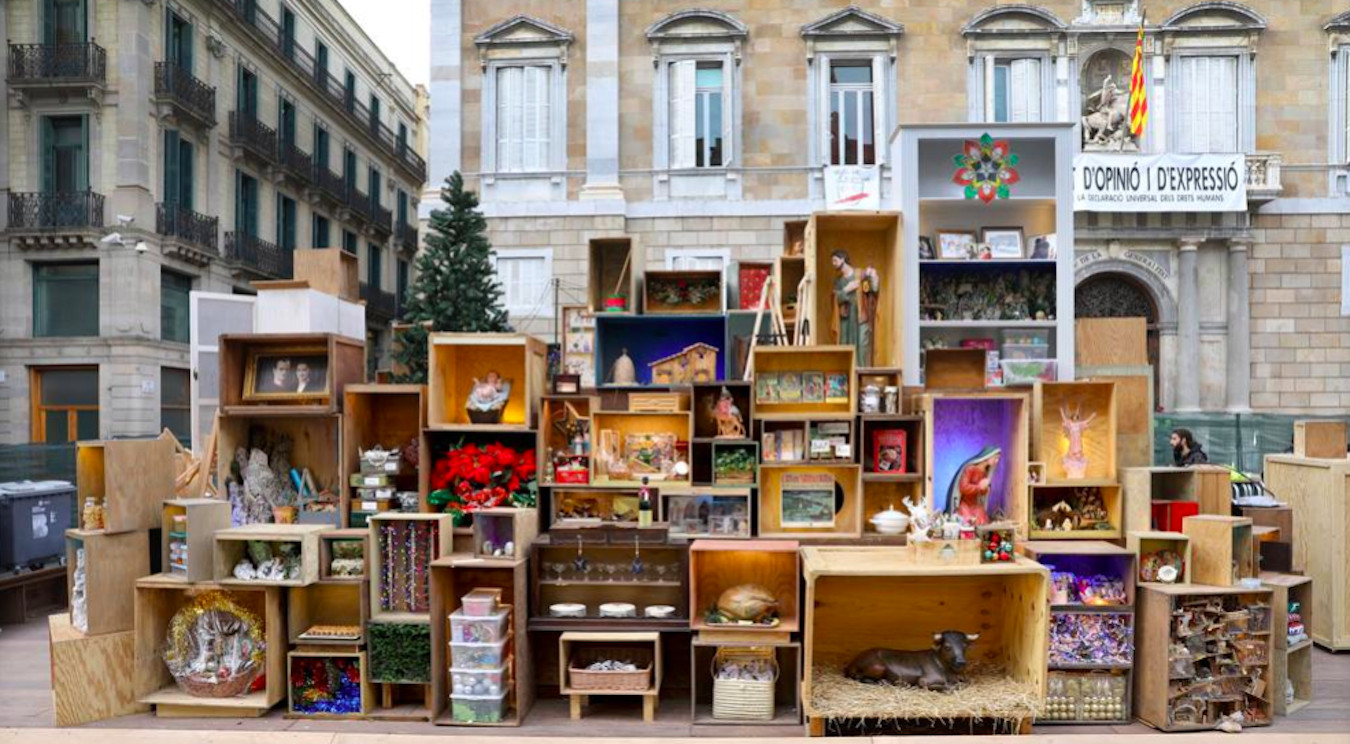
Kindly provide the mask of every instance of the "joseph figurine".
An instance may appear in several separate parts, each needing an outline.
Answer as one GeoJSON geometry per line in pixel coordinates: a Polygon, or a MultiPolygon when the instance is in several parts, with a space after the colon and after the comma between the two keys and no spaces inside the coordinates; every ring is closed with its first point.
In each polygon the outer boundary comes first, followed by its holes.
{"type": "Polygon", "coordinates": [[[859,270],[851,265],[848,253],[842,250],[832,252],[831,262],[837,273],[833,288],[836,307],[835,329],[836,343],[855,346],[857,365],[861,367],[873,367],[874,336],[879,278],[874,268],[859,270]]]}

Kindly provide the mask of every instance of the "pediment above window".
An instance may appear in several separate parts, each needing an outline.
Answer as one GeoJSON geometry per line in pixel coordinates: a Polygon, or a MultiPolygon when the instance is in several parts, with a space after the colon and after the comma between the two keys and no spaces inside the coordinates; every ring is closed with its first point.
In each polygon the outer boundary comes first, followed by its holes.
{"type": "Polygon", "coordinates": [[[688,9],[670,15],[658,21],[647,29],[645,34],[652,47],[654,59],[664,52],[713,53],[728,51],[739,61],[743,42],[748,35],[748,28],[739,20],[725,12],[708,9],[688,9]]]}
{"type": "Polygon", "coordinates": [[[864,10],[856,5],[851,5],[801,28],[801,34],[804,38],[842,36],[850,37],[867,36],[899,36],[905,32],[902,24],[864,10]]]}
{"type": "Polygon", "coordinates": [[[503,56],[558,57],[565,65],[569,48],[575,36],[570,32],[540,19],[525,15],[516,15],[489,28],[476,36],[474,41],[485,64],[489,58],[503,56]]]}
{"type": "Polygon", "coordinates": [[[993,7],[979,13],[963,27],[962,32],[966,37],[989,35],[1034,35],[1058,32],[1067,28],[1066,24],[1050,11],[1042,7],[1026,4],[1013,4],[993,7]]]}
{"type": "Polygon", "coordinates": [[[1350,32],[1350,11],[1346,11],[1334,17],[1324,26],[1324,30],[1331,32],[1350,32]]]}
{"type": "Polygon", "coordinates": [[[1162,24],[1161,29],[1166,32],[1213,32],[1258,31],[1266,29],[1267,23],[1262,16],[1246,6],[1233,2],[1217,1],[1198,3],[1187,7],[1175,13],[1162,24]]]}

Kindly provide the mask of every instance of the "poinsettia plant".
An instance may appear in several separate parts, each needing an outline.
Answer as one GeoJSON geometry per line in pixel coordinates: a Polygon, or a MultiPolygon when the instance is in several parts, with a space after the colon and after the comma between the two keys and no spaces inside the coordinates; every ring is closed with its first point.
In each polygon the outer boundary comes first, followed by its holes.
{"type": "Polygon", "coordinates": [[[485,447],[461,442],[436,459],[431,473],[429,503],[438,509],[454,514],[457,522],[464,521],[476,510],[502,506],[532,508],[537,504],[536,454],[533,448],[519,451],[499,443],[489,444],[485,447]]]}

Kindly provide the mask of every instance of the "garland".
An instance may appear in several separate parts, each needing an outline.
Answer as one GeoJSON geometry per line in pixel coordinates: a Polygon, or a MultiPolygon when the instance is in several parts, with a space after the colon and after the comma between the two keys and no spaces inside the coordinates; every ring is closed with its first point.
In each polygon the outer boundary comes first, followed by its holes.
{"type": "Polygon", "coordinates": [[[341,657],[333,659],[310,657],[292,658],[290,677],[290,697],[293,711],[297,713],[342,715],[362,713],[361,672],[359,660],[341,657]]]}

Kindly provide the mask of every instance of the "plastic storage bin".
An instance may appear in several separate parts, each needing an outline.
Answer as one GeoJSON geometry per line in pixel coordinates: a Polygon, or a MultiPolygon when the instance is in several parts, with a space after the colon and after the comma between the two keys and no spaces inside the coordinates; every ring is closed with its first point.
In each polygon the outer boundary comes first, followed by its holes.
{"type": "Polygon", "coordinates": [[[73,527],[76,492],[73,484],[63,481],[23,481],[0,484],[0,569],[5,571],[63,557],[66,551],[65,531],[73,527]]]}
{"type": "Polygon", "coordinates": [[[480,616],[470,616],[462,610],[457,610],[450,615],[451,629],[450,642],[455,643],[489,643],[501,640],[507,632],[509,610],[501,609],[491,614],[480,616]]]}
{"type": "Polygon", "coordinates": [[[452,707],[452,716],[455,721],[465,723],[499,723],[505,717],[507,704],[506,699],[506,692],[493,696],[462,695],[457,694],[451,695],[452,707]]]}
{"type": "Polygon", "coordinates": [[[450,675],[453,695],[495,695],[507,690],[510,679],[510,672],[506,665],[499,668],[487,670],[450,668],[450,675]]]}
{"type": "Polygon", "coordinates": [[[1046,359],[1052,357],[1050,347],[1046,345],[1036,344],[1019,344],[1005,343],[1002,347],[1002,359],[1012,361],[1046,359]]]}
{"type": "Polygon", "coordinates": [[[461,597],[463,614],[467,616],[476,617],[487,616],[497,612],[498,608],[500,592],[488,589],[476,589],[461,597]]]}
{"type": "Polygon", "coordinates": [[[504,664],[504,658],[506,638],[496,642],[486,643],[451,643],[452,668],[467,670],[489,670],[501,668],[504,664]]]}

